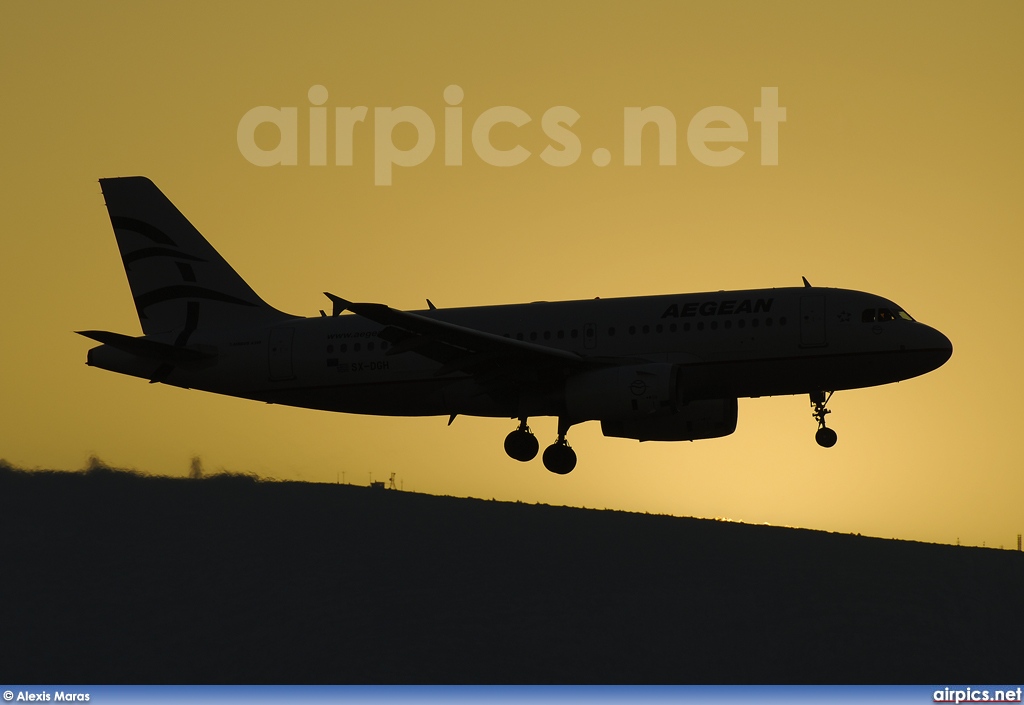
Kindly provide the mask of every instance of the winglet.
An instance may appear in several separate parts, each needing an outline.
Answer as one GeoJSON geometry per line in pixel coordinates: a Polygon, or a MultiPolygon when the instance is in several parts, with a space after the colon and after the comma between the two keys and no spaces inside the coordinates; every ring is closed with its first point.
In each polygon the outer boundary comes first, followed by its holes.
{"type": "Polygon", "coordinates": [[[437,307],[431,302],[429,298],[427,298],[426,301],[428,305],[430,311],[436,310],[437,307]]]}
{"type": "Polygon", "coordinates": [[[806,288],[812,288],[812,286],[805,277],[802,276],[803,283],[806,288]]]}
{"type": "Polygon", "coordinates": [[[335,317],[339,315],[350,307],[351,302],[328,292],[323,292],[331,301],[333,305],[332,317],[335,317]]]}

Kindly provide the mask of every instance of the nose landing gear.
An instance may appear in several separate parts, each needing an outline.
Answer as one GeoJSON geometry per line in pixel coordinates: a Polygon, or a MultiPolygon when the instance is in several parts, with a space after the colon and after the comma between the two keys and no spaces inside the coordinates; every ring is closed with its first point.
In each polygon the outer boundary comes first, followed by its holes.
{"type": "Polygon", "coordinates": [[[833,447],[837,441],[837,435],[835,431],[826,427],[825,416],[832,412],[825,407],[831,398],[833,392],[820,391],[811,393],[810,398],[813,409],[812,416],[817,422],[819,427],[815,435],[815,439],[818,445],[827,448],[833,447]]]}

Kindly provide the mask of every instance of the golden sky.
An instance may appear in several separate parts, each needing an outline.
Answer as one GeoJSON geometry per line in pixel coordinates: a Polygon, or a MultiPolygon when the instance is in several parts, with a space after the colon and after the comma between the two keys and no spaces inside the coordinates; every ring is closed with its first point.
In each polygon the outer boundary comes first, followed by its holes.
{"type": "MultiPolygon", "coordinates": [[[[405,489],[432,493],[730,519],[939,542],[1012,547],[1024,527],[1024,479],[1019,448],[1024,250],[1023,7],[1019,2],[551,3],[19,3],[6,3],[0,25],[3,238],[0,457],[26,467],[80,468],[91,453],[114,465],[184,476],[196,454],[208,470],[250,471],[278,478],[365,483],[395,473],[405,489]],[[150,176],[266,301],[292,314],[313,315],[329,304],[320,292],[416,310],[429,298],[440,307],[798,285],[804,275],[814,284],[866,290],[891,299],[953,340],[954,358],[930,375],[891,386],[837,393],[829,407],[840,441],[831,451],[817,447],[807,397],[741,399],[738,431],[726,439],[670,444],[603,438],[596,422],[574,427],[568,436],[581,461],[566,478],[507,458],[501,449],[512,420],[360,417],[273,406],[148,383],[84,366],[90,342],[71,331],[95,329],[141,334],[97,180],[126,174],[150,176]],[[391,186],[376,185],[374,122],[404,105],[420,109],[435,128],[435,144],[416,166],[394,166],[391,186]],[[258,106],[297,109],[296,165],[256,166],[239,147],[239,122],[258,106]],[[715,105],[735,111],[747,129],[747,140],[709,145],[743,151],[734,165],[707,166],[686,141],[691,119],[715,105]],[[624,111],[662,105],[676,120],[675,164],[660,165],[655,127],[646,128],[640,166],[624,165],[624,111]],[[493,127],[493,148],[529,150],[518,166],[492,166],[474,148],[473,126],[489,109],[515,107],[531,121],[493,127]],[[542,117],[558,105],[576,111],[580,157],[561,167],[543,161],[544,148],[563,149],[542,117]],[[762,134],[754,112],[764,87],[776,87],[787,117],[778,129],[778,166],[761,164],[762,134]],[[462,91],[462,165],[446,164],[446,87],[462,91]],[[335,109],[360,107],[368,114],[352,131],[352,165],[336,164],[335,109]],[[325,165],[310,164],[310,94],[315,87],[329,125],[325,165]],[[594,164],[597,149],[607,149],[608,166],[594,164]]],[[[402,123],[391,134],[396,149],[414,150],[422,134],[402,123]]],[[[250,133],[261,150],[275,147],[277,130],[265,124],[250,133]]],[[[533,419],[543,447],[555,438],[555,419],[533,419]]]]}

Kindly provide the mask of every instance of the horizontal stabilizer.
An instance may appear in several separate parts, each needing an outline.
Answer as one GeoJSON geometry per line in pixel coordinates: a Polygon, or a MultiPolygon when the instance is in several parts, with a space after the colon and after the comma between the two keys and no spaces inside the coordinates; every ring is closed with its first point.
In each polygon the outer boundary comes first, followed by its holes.
{"type": "Polygon", "coordinates": [[[79,334],[116,349],[140,357],[172,363],[194,363],[212,359],[216,355],[194,349],[116,333],[104,331],[75,331],[79,334]]]}

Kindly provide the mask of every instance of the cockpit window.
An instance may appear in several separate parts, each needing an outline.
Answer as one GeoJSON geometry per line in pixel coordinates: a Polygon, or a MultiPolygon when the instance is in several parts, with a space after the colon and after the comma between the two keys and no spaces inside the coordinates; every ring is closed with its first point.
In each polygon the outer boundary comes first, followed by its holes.
{"type": "Polygon", "coordinates": [[[865,309],[862,314],[862,323],[886,322],[893,321],[898,318],[909,321],[915,320],[906,312],[898,309],[894,312],[891,308],[881,308],[875,309],[865,309]]]}

